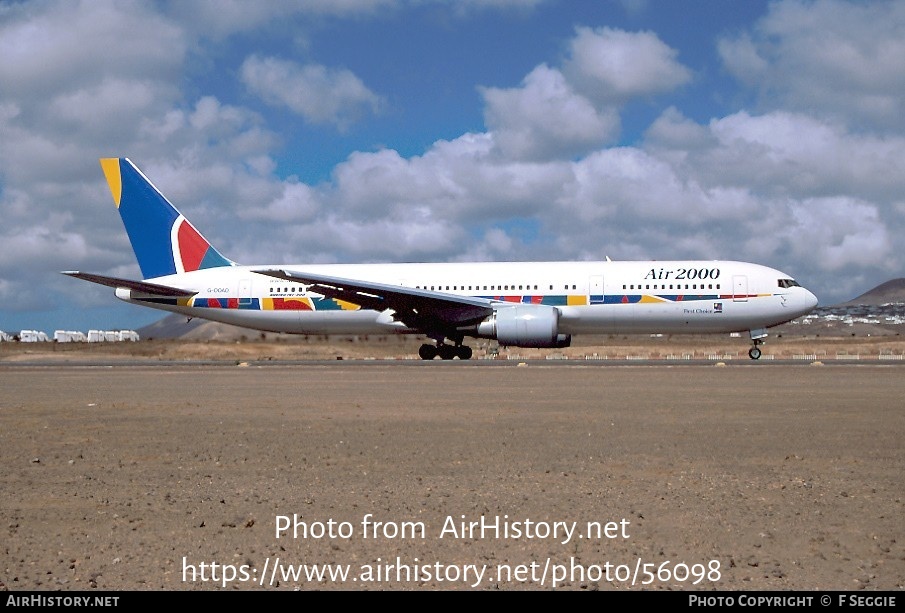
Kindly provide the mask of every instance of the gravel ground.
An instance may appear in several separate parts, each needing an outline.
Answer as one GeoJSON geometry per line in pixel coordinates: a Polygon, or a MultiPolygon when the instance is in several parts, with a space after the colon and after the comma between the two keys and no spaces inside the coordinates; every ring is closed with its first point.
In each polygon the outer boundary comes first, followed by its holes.
{"type": "Polygon", "coordinates": [[[0,363],[0,508],[3,516],[0,590],[490,590],[901,590],[905,584],[905,370],[899,364],[775,364],[740,361],[722,366],[649,366],[359,362],[301,365],[28,366],[0,363]],[[349,575],[319,578],[303,576],[314,569],[349,575]]]}

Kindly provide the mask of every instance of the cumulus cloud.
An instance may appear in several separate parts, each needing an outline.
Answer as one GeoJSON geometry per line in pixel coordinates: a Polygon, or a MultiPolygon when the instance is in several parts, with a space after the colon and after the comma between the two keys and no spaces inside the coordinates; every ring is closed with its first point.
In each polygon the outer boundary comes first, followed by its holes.
{"type": "Polygon", "coordinates": [[[568,46],[570,51],[561,69],[542,64],[534,68],[523,80],[519,87],[509,89],[486,87],[480,89],[485,103],[485,124],[491,131],[503,158],[525,160],[574,159],[614,142],[618,138],[621,125],[619,111],[628,101],[670,91],[688,82],[691,77],[691,71],[676,60],[677,53],[651,32],[634,33],[615,29],[578,27],[568,46]]]}
{"type": "Polygon", "coordinates": [[[317,64],[301,64],[272,57],[251,56],[245,60],[240,70],[242,81],[249,89],[269,104],[284,106],[313,123],[331,123],[343,130],[367,112],[378,113],[381,105],[380,97],[367,88],[361,80],[347,69],[333,69],[317,64]]]}
{"type": "Polygon", "coordinates": [[[125,3],[51,0],[36,6],[31,3],[16,3],[6,7],[0,25],[0,77],[5,95],[44,96],[94,85],[106,78],[134,78],[133,68],[140,64],[144,78],[159,79],[176,77],[187,50],[188,42],[181,27],[155,13],[152,6],[139,2],[125,3]]]}
{"type": "Polygon", "coordinates": [[[767,13],[752,30],[719,41],[719,51],[728,71],[759,93],[762,106],[767,109],[780,107],[807,112],[816,111],[875,129],[889,127],[901,130],[905,125],[905,98],[901,95],[905,84],[905,39],[902,35],[905,18],[905,4],[893,1],[855,2],[844,0],[819,0],[815,2],[791,0],[769,4],[767,13]]]}
{"type": "Polygon", "coordinates": [[[621,104],[630,99],[668,92],[690,81],[692,72],[676,60],[677,52],[661,41],[657,35],[651,32],[630,32],[606,27],[594,29],[586,27],[577,27],[575,36],[570,42],[570,58],[564,63],[563,71],[575,88],[597,103],[621,104]]]}
{"type": "Polygon", "coordinates": [[[314,221],[321,211],[322,201],[314,189],[305,184],[290,180],[285,182],[281,185],[282,189],[271,198],[258,205],[253,205],[239,211],[237,216],[241,219],[260,220],[282,223],[302,223],[314,221]]]}
{"type": "Polygon", "coordinates": [[[596,109],[588,99],[575,93],[559,71],[542,64],[525,77],[521,87],[512,89],[481,88],[485,103],[485,123],[493,133],[496,143],[505,158],[533,160],[563,157],[567,158],[583,154],[612,140],[618,134],[619,118],[614,108],[596,109]]]}

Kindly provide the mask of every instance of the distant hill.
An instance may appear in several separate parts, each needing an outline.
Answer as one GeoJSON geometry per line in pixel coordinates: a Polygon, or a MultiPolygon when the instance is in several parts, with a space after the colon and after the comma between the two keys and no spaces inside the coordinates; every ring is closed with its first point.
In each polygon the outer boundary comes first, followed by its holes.
{"type": "Polygon", "coordinates": [[[173,339],[177,338],[189,340],[210,340],[227,341],[247,339],[277,338],[284,335],[276,333],[263,333],[259,331],[206,320],[199,318],[194,318],[189,321],[187,316],[173,313],[156,322],[137,330],[141,339],[173,339]]]}
{"type": "Polygon", "coordinates": [[[205,321],[197,318],[188,321],[186,316],[173,313],[166,316],[162,319],[136,330],[141,339],[163,339],[180,338],[186,334],[202,325],[205,321]]]}
{"type": "Polygon", "coordinates": [[[892,303],[905,303],[905,278],[899,278],[888,281],[849,301],[842,303],[838,306],[870,305],[875,306],[892,303]]]}

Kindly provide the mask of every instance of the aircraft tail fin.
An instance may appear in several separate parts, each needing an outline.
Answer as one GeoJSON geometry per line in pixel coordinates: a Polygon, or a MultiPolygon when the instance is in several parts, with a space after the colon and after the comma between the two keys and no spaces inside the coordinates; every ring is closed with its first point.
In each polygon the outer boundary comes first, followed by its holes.
{"type": "Polygon", "coordinates": [[[100,163],[139,264],[144,279],[152,278],[202,269],[235,265],[220,254],[128,158],[101,158],[100,163]]]}

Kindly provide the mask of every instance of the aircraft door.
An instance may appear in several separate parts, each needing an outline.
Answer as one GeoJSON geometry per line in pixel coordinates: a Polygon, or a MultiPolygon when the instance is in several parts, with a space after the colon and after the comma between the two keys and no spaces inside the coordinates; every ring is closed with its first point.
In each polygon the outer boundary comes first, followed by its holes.
{"type": "Polygon", "coordinates": [[[599,275],[590,276],[589,281],[588,292],[589,304],[604,304],[604,293],[603,276],[599,275]]]}
{"type": "Polygon", "coordinates": [[[748,281],[746,275],[733,275],[733,301],[738,302],[747,302],[748,298],[748,281]]]}
{"type": "Polygon", "coordinates": [[[239,281],[238,302],[239,306],[249,306],[252,304],[251,283],[251,279],[242,279],[239,281]]]}

